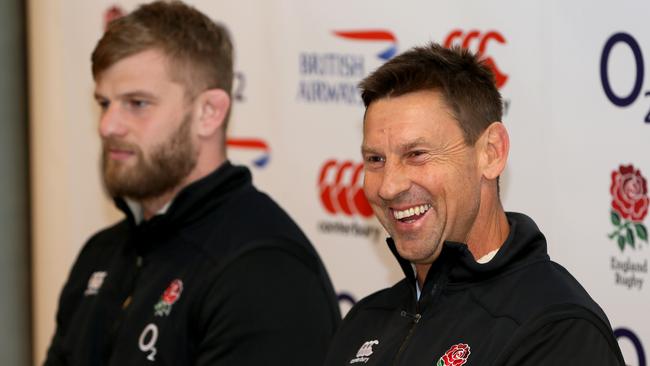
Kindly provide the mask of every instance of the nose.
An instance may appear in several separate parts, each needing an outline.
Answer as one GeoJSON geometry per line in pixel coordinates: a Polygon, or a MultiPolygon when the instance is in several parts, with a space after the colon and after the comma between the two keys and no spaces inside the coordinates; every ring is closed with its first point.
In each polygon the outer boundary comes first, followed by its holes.
{"type": "Polygon", "coordinates": [[[116,136],[121,136],[125,135],[126,131],[126,127],[121,118],[117,103],[112,103],[104,109],[101,114],[99,121],[99,133],[101,137],[106,138],[116,136]]]}
{"type": "Polygon", "coordinates": [[[390,163],[387,161],[383,169],[383,173],[381,179],[381,183],[378,192],[380,198],[386,201],[390,201],[395,199],[401,195],[404,192],[408,191],[410,187],[410,180],[407,173],[402,165],[398,163],[390,163]]]}

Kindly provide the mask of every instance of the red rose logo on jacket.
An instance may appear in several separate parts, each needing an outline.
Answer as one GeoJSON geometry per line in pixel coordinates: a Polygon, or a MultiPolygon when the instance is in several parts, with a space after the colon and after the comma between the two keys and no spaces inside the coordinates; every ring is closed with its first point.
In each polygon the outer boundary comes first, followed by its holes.
{"type": "Polygon", "coordinates": [[[174,279],[169,285],[162,295],[160,300],[154,307],[154,311],[155,316],[160,316],[167,315],[171,312],[173,304],[179,299],[183,290],[183,282],[179,279],[174,279]]]}
{"type": "Polygon", "coordinates": [[[449,349],[438,361],[435,366],[460,366],[465,364],[470,354],[470,349],[469,345],[465,344],[456,344],[449,349]]]}
{"type": "Polygon", "coordinates": [[[609,234],[609,238],[617,241],[619,248],[623,251],[627,244],[635,249],[638,236],[638,239],[648,242],[647,228],[641,223],[648,213],[649,200],[647,192],[647,182],[639,170],[635,169],[633,165],[625,166],[621,165],[618,170],[612,172],[611,180],[610,192],[612,196],[611,211],[611,221],[615,228],[613,232],[609,234]]]}

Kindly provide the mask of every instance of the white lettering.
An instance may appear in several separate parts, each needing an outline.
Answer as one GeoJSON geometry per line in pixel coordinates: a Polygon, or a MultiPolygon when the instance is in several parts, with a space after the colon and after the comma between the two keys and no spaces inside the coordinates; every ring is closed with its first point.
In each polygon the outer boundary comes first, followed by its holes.
{"type": "Polygon", "coordinates": [[[150,322],[145,328],[141,334],[139,338],[139,346],[140,350],[146,353],[151,352],[147,355],[147,359],[151,361],[155,361],[155,356],[157,352],[155,346],[158,336],[158,329],[156,325],[150,322]]]}

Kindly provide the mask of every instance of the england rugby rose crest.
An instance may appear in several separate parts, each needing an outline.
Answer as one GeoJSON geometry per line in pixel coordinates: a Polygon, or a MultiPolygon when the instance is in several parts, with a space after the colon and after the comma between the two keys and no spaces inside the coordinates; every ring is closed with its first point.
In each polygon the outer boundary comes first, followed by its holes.
{"type": "Polygon", "coordinates": [[[465,364],[470,354],[470,349],[469,345],[465,344],[456,344],[449,349],[438,361],[435,366],[460,366],[465,364]]]}
{"type": "Polygon", "coordinates": [[[611,181],[610,192],[612,196],[611,209],[611,221],[615,228],[613,232],[609,234],[609,238],[616,241],[622,252],[627,245],[635,249],[638,239],[648,242],[647,228],[642,223],[648,212],[649,201],[647,189],[647,182],[639,170],[635,169],[633,165],[621,165],[618,170],[612,172],[611,181]]]}
{"type": "Polygon", "coordinates": [[[179,279],[174,279],[169,285],[162,295],[160,300],[154,307],[154,314],[157,316],[169,315],[171,311],[173,305],[180,297],[183,290],[183,282],[179,279]]]}

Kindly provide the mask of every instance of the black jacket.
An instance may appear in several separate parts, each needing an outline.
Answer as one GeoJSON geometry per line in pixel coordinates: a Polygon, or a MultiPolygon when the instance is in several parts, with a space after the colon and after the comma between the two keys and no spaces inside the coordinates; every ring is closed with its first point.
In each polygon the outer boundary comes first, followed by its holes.
{"type": "Polygon", "coordinates": [[[271,199],[253,188],[249,170],[226,163],[210,175],[188,186],[177,195],[167,212],[137,225],[125,202],[117,199],[117,205],[128,215],[126,219],[92,237],[80,253],[61,295],[57,317],[57,328],[47,355],[46,365],[288,365],[321,364],[332,336],[340,320],[338,305],[329,278],[315,250],[293,221],[271,199]]]}
{"type": "Polygon", "coordinates": [[[550,260],[547,254],[545,238],[531,219],[522,214],[508,213],[510,228],[509,237],[493,259],[485,264],[477,263],[465,244],[445,243],[440,256],[432,265],[425,280],[420,300],[416,300],[414,273],[411,264],[399,257],[391,240],[389,244],[393,252],[397,256],[406,278],[391,288],[380,291],[360,301],[347,315],[331,346],[325,366],[338,366],[354,364],[367,366],[378,365],[494,366],[511,365],[624,365],[624,361],[605,314],[581,286],[564,268],[550,260]]]}

